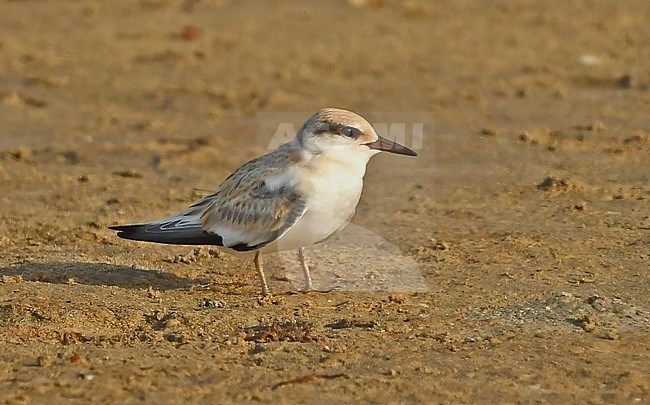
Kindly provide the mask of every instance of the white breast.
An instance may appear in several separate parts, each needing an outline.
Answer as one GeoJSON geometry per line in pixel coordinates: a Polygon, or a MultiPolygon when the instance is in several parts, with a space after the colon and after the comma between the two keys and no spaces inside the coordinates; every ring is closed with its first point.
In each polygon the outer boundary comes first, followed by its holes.
{"type": "Polygon", "coordinates": [[[320,242],[346,226],[350,221],[355,211],[361,195],[366,165],[369,157],[361,156],[357,153],[346,153],[346,151],[338,151],[333,155],[321,154],[302,169],[299,189],[307,199],[307,210],[291,229],[270,248],[274,250],[290,250],[320,242]]]}

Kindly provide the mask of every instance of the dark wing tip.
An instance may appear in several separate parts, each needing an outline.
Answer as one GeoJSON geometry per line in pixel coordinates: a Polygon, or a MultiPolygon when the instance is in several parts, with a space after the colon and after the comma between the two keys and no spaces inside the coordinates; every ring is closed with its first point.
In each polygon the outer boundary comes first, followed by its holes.
{"type": "Polygon", "coordinates": [[[199,226],[180,230],[164,228],[158,223],[152,223],[148,224],[125,225],[117,226],[109,226],[110,229],[118,231],[117,236],[121,238],[126,239],[147,242],[152,242],[165,244],[184,245],[210,245],[223,246],[223,239],[218,235],[206,232],[199,226]]]}

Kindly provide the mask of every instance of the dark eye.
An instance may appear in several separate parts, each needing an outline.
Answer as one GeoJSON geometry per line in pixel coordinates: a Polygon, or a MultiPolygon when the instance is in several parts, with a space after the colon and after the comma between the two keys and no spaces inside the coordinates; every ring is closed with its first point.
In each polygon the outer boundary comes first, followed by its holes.
{"type": "Polygon", "coordinates": [[[361,135],[361,131],[357,128],[349,126],[346,126],[341,129],[341,135],[345,137],[352,138],[357,138],[361,135]]]}

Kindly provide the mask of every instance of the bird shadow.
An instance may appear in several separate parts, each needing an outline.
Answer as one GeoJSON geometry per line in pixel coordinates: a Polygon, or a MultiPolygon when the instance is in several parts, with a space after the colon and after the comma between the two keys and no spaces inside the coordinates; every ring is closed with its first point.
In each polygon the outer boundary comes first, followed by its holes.
{"type": "Polygon", "coordinates": [[[76,284],[106,286],[114,286],[122,288],[137,289],[151,287],[158,290],[167,290],[189,288],[205,282],[205,280],[199,280],[182,278],[170,273],[163,272],[156,270],[145,270],[127,266],[104,263],[72,262],[72,263],[55,262],[53,263],[27,263],[0,268],[0,278],[21,276],[23,281],[41,282],[55,284],[76,284]]]}

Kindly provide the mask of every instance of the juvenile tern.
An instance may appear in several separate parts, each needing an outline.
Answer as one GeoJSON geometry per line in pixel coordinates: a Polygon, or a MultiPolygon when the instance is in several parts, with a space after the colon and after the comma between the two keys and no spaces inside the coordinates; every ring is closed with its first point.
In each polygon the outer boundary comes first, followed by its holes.
{"type": "Polygon", "coordinates": [[[224,180],[214,193],[198,200],[187,209],[160,221],[134,225],[110,226],[121,238],[139,241],[185,245],[213,245],[229,253],[254,255],[254,260],[263,296],[270,295],[261,260],[261,253],[297,250],[305,281],[305,291],[312,288],[311,274],[305,259],[304,247],[323,241],[348,225],[356,210],[362,191],[366,165],[371,157],[382,151],[411,156],[417,156],[413,150],[378,135],[366,119],[350,111],[333,108],[327,108],[317,112],[304,123],[293,140],[262,156],[245,163],[224,180]]]}

